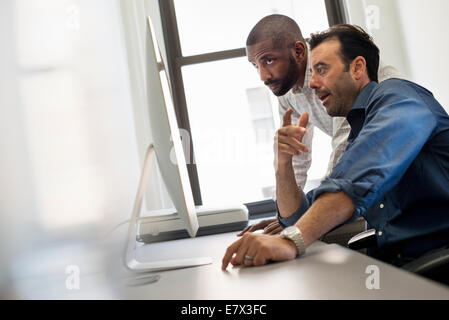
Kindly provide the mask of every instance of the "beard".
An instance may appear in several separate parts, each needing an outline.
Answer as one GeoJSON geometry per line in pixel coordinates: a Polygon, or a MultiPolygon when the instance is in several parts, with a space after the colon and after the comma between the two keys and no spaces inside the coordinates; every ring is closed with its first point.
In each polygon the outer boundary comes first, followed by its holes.
{"type": "Polygon", "coordinates": [[[357,96],[358,95],[357,86],[353,81],[348,72],[343,72],[341,76],[336,83],[334,87],[330,90],[321,90],[320,93],[330,93],[329,99],[326,103],[325,107],[328,114],[332,117],[345,117],[354,103],[357,96]]]}
{"type": "Polygon", "coordinates": [[[283,96],[294,86],[298,79],[299,75],[299,70],[294,58],[290,53],[289,60],[289,64],[286,76],[282,79],[278,79],[270,80],[265,81],[264,84],[268,86],[271,85],[277,85],[275,89],[271,89],[274,95],[279,96],[283,96]]]}

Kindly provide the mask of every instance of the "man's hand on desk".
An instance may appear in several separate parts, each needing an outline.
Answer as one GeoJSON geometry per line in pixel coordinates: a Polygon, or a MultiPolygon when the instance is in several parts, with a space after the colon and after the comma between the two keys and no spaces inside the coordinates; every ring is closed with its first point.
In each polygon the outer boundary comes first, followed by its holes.
{"type": "Polygon", "coordinates": [[[242,265],[249,266],[256,266],[263,265],[271,261],[282,261],[294,259],[298,255],[298,250],[293,242],[285,239],[278,235],[257,234],[251,233],[245,233],[241,238],[228,247],[222,261],[222,270],[225,270],[230,262],[234,266],[242,265]]]}
{"type": "Polygon", "coordinates": [[[263,229],[263,233],[266,234],[272,234],[270,235],[278,234],[282,231],[282,227],[279,223],[277,218],[272,218],[274,219],[267,219],[253,225],[248,226],[239,233],[238,232],[237,236],[242,236],[246,233],[248,232],[252,232],[263,229]]]}

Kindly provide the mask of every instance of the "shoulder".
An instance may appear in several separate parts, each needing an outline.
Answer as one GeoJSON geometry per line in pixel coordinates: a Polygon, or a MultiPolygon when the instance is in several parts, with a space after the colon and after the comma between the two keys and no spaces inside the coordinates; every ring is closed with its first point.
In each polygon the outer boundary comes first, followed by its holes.
{"type": "Polygon", "coordinates": [[[403,79],[394,78],[390,78],[379,83],[377,87],[373,90],[373,94],[379,96],[386,96],[392,98],[407,99],[411,99],[415,98],[420,100],[424,96],[434,97],[431,92],[425,88],[413,82],[403,79]]]}
{"type": "Polygon", "coordinates": [[[370,102],[367,107],[367,118],[376,117],[377,114],[382,113],[386,117],[394,118],[402,123],[407,123],[419,117],[424,124],[424,119],[428,119],[427,124],[430,126],[434,124],[435,120],[432,107],[433,96],[431,92],[415,83],[407,80],[393,78],[384,81],[376,86],[371,93],[370,102]]]}
{"type": "Polygon", "coordinates": [[[410,88],[411,82],[408,81],[403,79],[395,78],[390,78],[383,81],[378,84],[377,89],[381,92],[387,92],[396,90],[402,88],[402,89],[406,89],[410,88]]]}

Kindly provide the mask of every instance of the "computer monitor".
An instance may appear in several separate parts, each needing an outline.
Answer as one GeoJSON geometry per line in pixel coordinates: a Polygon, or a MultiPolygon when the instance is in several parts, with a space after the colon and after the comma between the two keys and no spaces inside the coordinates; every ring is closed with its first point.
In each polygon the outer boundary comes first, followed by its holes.
{"type": "Polygon", "coordinates": [[[202,235],[208,235],[228,231],[241,230],[248,224],[248,209],[242,204],[224,207],[207,208],[203,207],[195,207],[179,130],[176,118],[165,67],[155,35],[151,20],[148,16],[148,25],[146,31],[146,58],[147,96],[151,129],[153,138],[153,142],[148,148],[144,163],[128,231],[128,236],[125,251],[125,265],[130,269],[136,271],[148,271],[172,269],[208,264],[212,262],[212,258],[204,257],[196,257],[188,259],[178,259],[162,261],[140,262],[134,258],[136,239],[149,243],[197,236],[197,232],[202,235]],[[153,150],[157,159],[162,178],[176,210],[175,212],[147,216],[139,218],[150,172],[153,150]]]}
{"type": "MultiPolygon", "coordinates": [[[[146,32],[146,55],[147,95],[150,123],[153,138],[153,142],[148,148],[145,158],[132,214],[128,230],[128,236],[125,251],[125,265],[130,269],[136,271],[148,271],[178,268],[211,263],[211,258],[198,258],[149,262],[139,262],[134,257],[137,229],[137,220],[140,214],[147,184],[150,173],[150,166],[154,150],[161,174],[172,201],[177,211],[176,218],[181,220],[184,227],[191,237],[195,236],[199,227],[185,160],[175,113],[172,101],[165,67],[163,63],[151,20],[149,17],[146,32]]],[[[171,218],[164,216],[164,220],[171,218]]]]}
{"type": "Polygon", "coordinates": [[[146,55],[147,95],[149,120],[153,139],[153,143],[162,178],[180,219],[181,219],[191,238],[195,236],[199,228],[192,191],[190,183],[179,130],[171,94],[165,65],[158,44],[150,18],[148,18],[146,55]]]}

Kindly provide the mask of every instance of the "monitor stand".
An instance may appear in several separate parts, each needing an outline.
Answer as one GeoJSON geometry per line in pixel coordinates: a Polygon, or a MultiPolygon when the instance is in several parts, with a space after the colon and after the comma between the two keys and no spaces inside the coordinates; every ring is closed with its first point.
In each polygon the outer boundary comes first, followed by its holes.
{"type": "Polygon", "coordinates": [[[148,148],[145,158],[142,172],[137,192],[131,217],[129,225],[124,254],[124,265],[130,270],[136,272],[144,272],[159,271],[177,269],[209,264],[212,264],[212,258],[208,257],[197,257],[186,259],[163,260],[151,262],[140,262],[135,257],[137,226],[137,220],[139,217],[146,188],[148,181],[150,171],[151,157],[154,151],[154,146],[151,144],[148,148]]]}
{"type": "MultiPolygon", "coordinates": [[[[196,237],[235,231],[242,231],[248,224],[248,211],[247,207],[243,205],[237,206],[215,207],[197,206],[195,207],[198,219],[199,228],[196,237]]],[[[163,210],[148,212],[147,216],[139,218],[138,225],[138,231],[137,240],[144,243],[152,243],[170,240],[182,239],[190,237],[187,231],[184,227],[182,221],[172,208],[167,210],[163,210]]]]}

